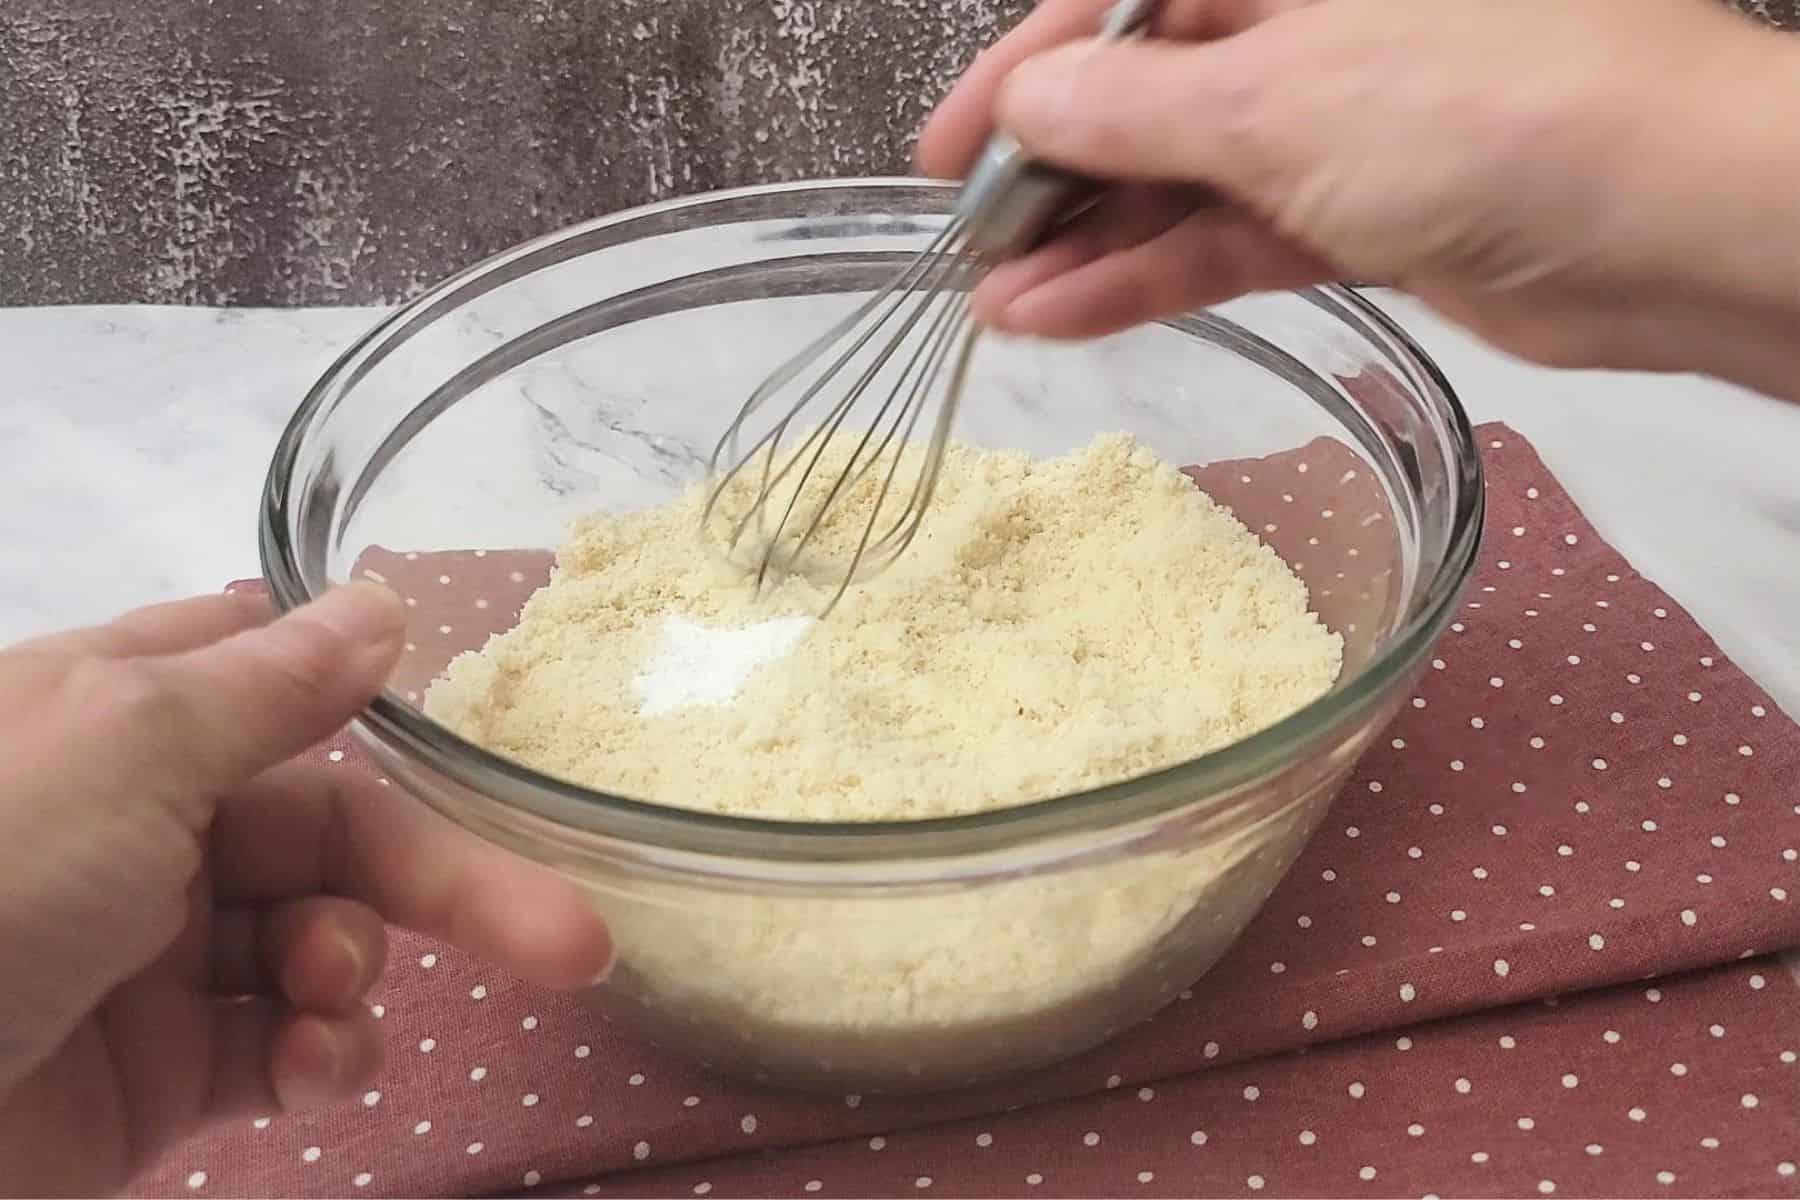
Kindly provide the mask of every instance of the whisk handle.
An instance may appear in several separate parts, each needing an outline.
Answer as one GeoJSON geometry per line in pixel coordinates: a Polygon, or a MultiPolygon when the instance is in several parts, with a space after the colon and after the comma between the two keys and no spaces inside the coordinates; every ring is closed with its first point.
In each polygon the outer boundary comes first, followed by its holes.
{"type": "MultiPolygon", "coordinates": [[[[957,213],[963,224],[966,247],[983,258],[996,261],[1018,256],[1032,249],[1058,221],[1070,215],[1098,189],[1093,181],[1032,159],[1011,135],[999,130],[989,140],[971,170],[960,195],[957,213]]],[[[1102,19],[1099,37],[1103,40],[1124,40],[1144,34],[1160,5],[1160,0],[1117,0],[1102,19]]]]}
{"type": "Polygon", "coordinates": [[[1107,39],[1127,38],[1137,36],[1146,32],[1151,21],[1161,6],[1161,0],[1118,0],[1107,11],[1102,20],[1100,37],[1107,39]]]}

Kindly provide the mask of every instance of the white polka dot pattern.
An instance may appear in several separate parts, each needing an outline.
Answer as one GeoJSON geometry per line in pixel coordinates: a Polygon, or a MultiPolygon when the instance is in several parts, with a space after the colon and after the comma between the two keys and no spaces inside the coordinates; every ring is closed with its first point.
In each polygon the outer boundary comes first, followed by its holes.
{"type": "MultiPolygon", "coordinates": [[[[391,1050],[388,1077],[335,1113],[241,1124],[183,1150],[144,1185],[160,1195],[502,1193],[635,1170],[616,1190],[663,1194],[1251,1194],[1594,1194],[1620,1191],[1797,1193],[1772,1130],[1799,1108],[1800,1009],[1789,974],[1773,962],[1441,1023],[1435,1019],[1721,963],[1800,939],[1800,818],[1791,782],[1800,772],[1800,733],[1669,600],[1605,547],[1517,435],[1490,426],[1489,559],[1400,716],[1367,757],[1296,868],[1225,962],[1154,1021],[1073,1062],[1009,1085],[927,1099],[780,1096],[713,1079],[566,998],[536,993],[455,952],[396,932],[389,975],[375,1000],[391,1050]],[[805,1145],[763,1160],[745,1151],[805,1145]],[[1708,1155],[1702,1135],[1738,1150],[1708,1155]],[[1313,1043],[1306,1058],[1267,1056],[1313,1043]],[[704,1174],[670,1165],[708,1160],[704,1174]]],[[[509,623],[548,565],[544,555],[491,552],[483,556],[370,553],[364,564],[418,602],[399,691],[420,690],[447,658],[509,623]]],[[[1293,463],[1270,459],[1232,477],[1284,470],[1287,493],[1311,496],[1293,463]]],[[[368,769],[347,741],[319,754],[329,770],[368,769]]],[[[1309,581],[1338,567],[1316,546],[1309,581]]]]}
{"type": "MultiPolygon", "coordinates": [[[[1554,1008],[1539,1004],[1500,1009],[1416,1030],[1406,1053],[1380,1035],[1340,1041],[1280,1064],[1246,1063],[1163,1082],[1150,1109],[1118,1092],[1104,1092],[976,1122],[960,1121],[889,1135],[880,1157],[850,1139],[618,1177],[588,1184],[606,1196],[685,1196],[702,1176],[715,1196],[775,1197],[806,1190],[829,1197],[900,1195],[927,1168],[935,1189],[961,1196],[1042,1196],[1465,1195],[1605,1197],[1671,1190],[1682,1196],[1800,1196],[1791,1118],[1800,1102],[1800,1070],[1776,1048],[1800,1026],[1793,1009],[1800,992],[1782,970],[1783,1004],[1769,1004],[1743,963],[1673,980],[1655,1007],[1630,985],[1570,997],[1554,1008]],[[1714,1017],[1748,1029],[1746,1045],[1730,1052],[1710,1042],[1705,1025],[1714,1017]],[[1654,1058],[1662,1052],[1705,1062],[1684,1079],[1662,1073],[1654,1058]],[[1261,1081],[1255,1108],[1232,1103],[1252,1078],[1261,1081]],[[979,1158],[964,1151],[976,1127],[992,1132],[979,1158]],[[1353,1077],[1382,1081],[1353,1100],[1343,1082],[1353,1077]],[[1184,1134],[1196,1113],[1209,1114],[1206,1133],[1184,1134]],[[1474,1080],[1468,1092],[1445,1086],[1452,1076],[1474,1080]]],[[[580,1184],[552,1194],[581,1195],[580,1184]]]]}

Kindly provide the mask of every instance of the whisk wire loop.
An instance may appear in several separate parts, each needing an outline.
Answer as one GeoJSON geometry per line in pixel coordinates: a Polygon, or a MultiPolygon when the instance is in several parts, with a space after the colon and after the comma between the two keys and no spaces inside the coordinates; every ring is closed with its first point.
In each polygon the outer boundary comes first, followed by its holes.
{"type": "MultiPolygon", "coordinates": [[[[881,325],[878,321],[838,355],[837,360],[812,383],[793,406],[794,411],[779,421],[742,454],[737,445],[747,422],[778,392],[796,379],[884,302],[893,297],[895,308],[916,285],[917,278],[943,262],[941,252],[958,237],[961,221],[953,220],[894,277],[869,299],[772,371],[753,391],[720,438],[709,460],[709,470],[715,482],[721,479],[719,464],[728,457],[739,466],[776,447],[798,410],[813,399],[831,378],[872,338],[881,325]]],[[[704,519],[709,519],[724,489],[716,485],[709,497],[704,519]]],[[[742,531],[742,524],[733,532],[733,545],[742,531]]],[[[765,466],[773,460],[773,453],[764,455],[765,466]]]]}
{"type": "Polygon", "coordinates": [[[778,571],[810,574],[803,559],[842,500],[884,465],[863,527],[848,560],[829,569],[837,585],[823,612],[835,607],[850,584],[891,562],[915,537],[935,489],[959,391],[977,335],[969,320],[968,290],[979,268],[962,250],[969,221],[954,216],[894,278],[771,373],[750,395],[719,441],[709,462],[713,485],[702,514],[702,528],[710,528],[726,494],[736,489],[746,502],[727,516],[726,554],[734,557],[754,525],[757,535],[748,567],[759,589],[778,571]],[[879,396],[847,455],[831,455],[832,479],[819,477],[832,445],[850,436],[845,426],[874,391],[879,396]],[[798,388],[798,396],[743,450],[748,423],[777,395],[798,388]],[[953,358],[957,361],[922,450],[913,441],[953,358]],[[789,431],[809,413],[816,415],[795,446],[783,446],[789,431]],[[920,468],[908,487],[899,478],[909,462],[920,468]],[[745,468],[755,464],[755,484],[749,487],[745,468]]]}
{"type": "MultiPolygon", "coordinates": [[[[887,308],[803,397],[792,413],[777,424],[783,429],[820,387],[849,361],[905,302],[923,290],[923,299],[915,305],[863,369],[841,399],[833,404],[824,422],[814,429],[769,485],[777,486],[803,455],[807,464],[790,491],[780,522],[766,539],[757,572],[758,587],[763,583],[780,547],[780,537],[787,527],[832,439],[836,437],[849,415],[943,291],[947,280],[958,273],[960,262],[955,256],[940,256],[928,266],[923,278],[891,299],[887,308]]],[[[865,472],[857,469],[871,439],[900,392],[898,384],[890,390],[825,496],[812,506],[812,518],[797,544],[782,557],[795,562],[837,498],[865,472]]],[[[919,355],[930,343],[929,337],[908,362],[899,382],[903,385],[919,355]]],[[[747,520],[763,509],[761,504],[745,516],[747,520]]],[[[868,461],[870,465],[879,460],[880,448],[868,461]]],[[[767,491],[759,494],[759,501],[767,501],[767,491]]]]}
{"type": "MultiPolygon", "coordinates": [[[[895,481],[929,399],[929,393],[967,316],[968,304],[964,292],[971,267],[959,261],[924,298],[904,329],[910,330],[939,297],[948,291],[950,299],[940,306],[925,335],[912,352],[896,384],[874,414],[871,423],[794,548],[796,558],[804,551],[822,525],[825,512],[841,493],[853,488],[886,458],[889,466],[873,503],[872,515],[845,574],[846,582],[856,579],[864,557],[874,551],[887,558],[886,545],[911,524],[916,527],[935,485],[936,471],[924,471],[915,479],[912,491],[894,524],[877,538],[872,536],[895,481]],[[871,450],[877,431],[883,431],[871,450]]],[[[946,435],[955,404],[952,399],[940,406],[937,424],[946,435]]],[[[927,466],[937,458],[927,447],[927,466]]],[[[909,532],[894,554],[912,539],[909,532]]],[[[858,392],[867,383],[859,380],[858,392]]]]}
{"type": "MultiPolygon", "coordinates": [[[[864,576],[863,568],[872,555],[878,564],[890,562],[908,548],[922,525],[941,472],[943,457],[968,361],[979,330],[966,322],[967,301],[959,299],[944,309],[931,336],[930,359],[914,387],[914,392],[883,438],[883,444],[858,473],[857,479],[873,467],[904,421],[905,428],[873,505],[873,514],[880,515],[903,463],[905,450],[925,408],[924,392],[960,339],[961,348],[945,402],[939,406],[929,443],[923,452],[923,466],[899,515],[887,532],[871,540],[876,524],[875,515],[865,524],[857,546],[824,613],[834,607],[851,584],[864,576]]],[[[815,518],[814,530],[821,518],[815,518]]]]}
{"type": "MultiPolygon", "coordinates": [[[[940,478],[947,441],[981,329],[970,321],[968,290],[988,265],[1030,251],[1055,224],[1095,192],[1092,184],[1029,157],[1017,140],[997,131],[973,164],[951,219],[895,278],[779,367],[754,390],[721,438],[708,464],[713,484],[702,514],[703,536],[726,494],[742,490],[747,466],[757,463],[757,481],[742,512],[730,520],[725,553],[733,557],[753,524],[762,542],[750,567],[759,590],[774,571],[812,575],[805,559],[837,513],[856,508],[869,475],[886,462],[848,562],[834,566],[836,587],[823,611],[829,613],[855,581],[893,561],[916,539],[940,478]],[[739,451],[748,420],[816,368],[818,372],[745,453],[739,451]],[[863,400],[878,383],[883,394],[847,455],[829,453],[863,400]],[[784,456],[781,445],[791,426],[816,409],[823,405],[796,449],[784,456]],[[938,409],[923,447],[912,440],[935,396],[938,409]],[[909,489],[899,483],[902,470],[917,469],[909,489]],[[814,481],[826,465],[836,474],[821,486],[814,481]],[[900,373],[888,383],[886,373],[898,355],[900,373]],[[899,351],[922,330],[909,354],[899,351]],[[892,499],[899,503],[897,515],[886,517],[892,499]],[[873,346],[868,362],[854,365],[873,346]]],[[[1103,40],[1142,36],[1158,7],[1158,0],[1117,0],[1100,21],[1103,40]]]]}

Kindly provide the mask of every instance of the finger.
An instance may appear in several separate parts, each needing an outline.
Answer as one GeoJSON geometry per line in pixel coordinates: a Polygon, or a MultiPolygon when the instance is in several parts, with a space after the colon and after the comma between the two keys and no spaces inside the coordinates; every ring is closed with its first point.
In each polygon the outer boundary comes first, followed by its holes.
{"type": "MultiPolygon", "coordinates": [[[[918,167],[929,176],[954,179],[964,173],[995,126],[995,100],[1007,76],[1025,60],[1064,43],[1094,34],[1112,0],[1046,0],[1006,36],[979,55],[928,119],[919,136],[917,152],[918,167]]],[[[1151,30],[1156,37],[1173,40],[1200,40],[1228,36],[1282,11],[1298,7],[1311,0],[1174,0],[1163,5],[1151,30]]]]}
{"type": "Polygon", "coordinates": [[[298,1009],[343,1016],[356,1010],[379,978],[386,955],[386,933],[380,916],[369,906],[334,896],[310,896],[261,910],[229,909],[216,913],[213,927],[212,985],[220,994],[276,994],[298,1009]]]}
{"type": "Polygon", "coordinates": [[[275,614],[267,595],[233,593],[199,597],[151,606],[125,614],[97,631],[105,652],[115,655],[166,655],[190,651],[267,624],[275,614]]]}
{"type": "Polygon", "coordinates": [[[1288,288],[1331,280],[1337,274],[1325,260],[1282,239],[1256,217],[1237,209],[1199,213],[1159,237],[1070,270],[1010,299],[990,317],[991,324],[1004,331],[1048,338],[1070,339],[1096,337],[1254,292],[1288,288]]]}
{"type": "Polygon", "coordinates": [[[218,1119],[322,1107],[356,1094],[378,1076],[383,1058],[379,1025],[365,1009],[343,1017],[295,1010],[267,997],[249,1001],[218,1001],[213,1012],[214,1055],[208,1115],[218,1119]]]}
{"type": "Polygon", "coordinates": [[[281,995],[296,1009],[342,1016],[358,1010],[366,993],[378,982],[386,956],[386,933],[380,914],[366,905],[337,896],[313,896],[275,906],[262,917],[259,946],[265,976],[276,981],[281,995]]]}
{"type": "Polygon", "coordinates": [[[365,904],[390,922],[455,945],[542,986],[565,988],[593,983],[610,965],[612,947],[602,921],[580,888],[563,877],[475,838],[407,795],[353,769],[295,762],[277,767],[236,792],[219,810],[213,829],[216,895],[221,904],[251,905],[325,892],[365,904]]]}
{"type": "Polygon", "coordinates": [[[1065,45],[1024,62],[1007,77],[996,99],[997,119],[1032,155],[1079,173],[1110,180],[1202,183],[1252,205],[1265,198],[1306,147],[1300,138],[1310,131],[1289,129],[1281,118],[1296,92],[1285,65],[1300,56],[1292,20],[1269,22],[1226,40],[1195,44],[1144,41],[1105,47],[1089,41],[1065,45]]]}
{"type": "Polygon", "coordinates": [[[174,654],[196,649],[268,623],[274,612],[265,596],[241,593],[223,593],[152,605],[125,614],[105,625],[62,632],[26,643],[19,648],[93,654],[108,657],[174,654]]]}
{"type": "Polygon", "coordinates": [[[302,751],[337,730],[377,693],[400,653],[405,612],[397,596],[375,584],[361,582],[333,589],[322,598],[274,622],[185,653],[132,661],[112,677],[110,743],[119,764],[181,804],[218,792],[302,751]]]}

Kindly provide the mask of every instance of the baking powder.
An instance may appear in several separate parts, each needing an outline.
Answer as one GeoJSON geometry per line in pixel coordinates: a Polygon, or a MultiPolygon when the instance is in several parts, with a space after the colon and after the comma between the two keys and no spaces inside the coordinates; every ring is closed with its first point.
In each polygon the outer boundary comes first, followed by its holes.
{"type": "Polygon", "coordinates": [[[642,716],[656,716],[693,706],[722,706],[730,703],[754,670],[787,655],[815,622],[810,616],[778,617],[742,627],[712,627],[679,615],[664,618],[656,648],[632,681],[642,716]]]}

